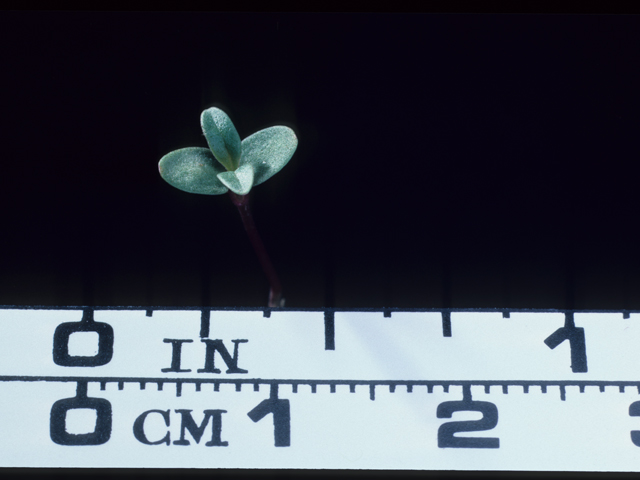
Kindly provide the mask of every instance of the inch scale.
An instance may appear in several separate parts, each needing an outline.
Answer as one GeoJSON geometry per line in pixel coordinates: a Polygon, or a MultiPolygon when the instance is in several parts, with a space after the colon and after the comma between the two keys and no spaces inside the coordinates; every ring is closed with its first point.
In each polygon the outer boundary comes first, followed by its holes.
{"type": "Polygon", "coordinates": [[[349,310],[113,308],[3,307],[0,311],[0,444],[0,467],[70,467],[383,469],[576,471],[640,471],[640,312],[630,311],[490,310],[349,310]]]}

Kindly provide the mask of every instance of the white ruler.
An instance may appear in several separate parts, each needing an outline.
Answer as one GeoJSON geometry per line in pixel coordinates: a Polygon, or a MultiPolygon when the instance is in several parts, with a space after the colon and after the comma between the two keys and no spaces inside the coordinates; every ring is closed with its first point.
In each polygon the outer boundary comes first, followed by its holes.
{"type": "Polygon", "coordinates": [[[287,309],[259,310],[181,310],[160,308],[64,309],[6,307],[0,310],[0,467],[104,467],[250,468],[607,471],[640,471],[640,312],[436,310],[296,311],[287,309]]]}

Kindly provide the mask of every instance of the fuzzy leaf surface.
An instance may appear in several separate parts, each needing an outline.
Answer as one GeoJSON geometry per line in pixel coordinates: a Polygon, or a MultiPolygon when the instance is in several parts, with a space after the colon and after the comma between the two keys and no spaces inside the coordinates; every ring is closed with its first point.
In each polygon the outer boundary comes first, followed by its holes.
{"type": "Polygon", "coordinates": [[[252,187],[254,182],[254,174],[253,167],[249,164],[244,164],[234,171],[227,171],[218,174],[218,177],[225,186],[238,195],[246,195],[252,187]]]}
{"type": "Polygon", "coordinates": [[[225,171],[223,166],[217,162],[209,148],[190,147],[170,152],[161,159],[158,166],[161,177],[171,185],[185,192],[208,195],[217,195],[226,193],[228,190],[218,178],[218,174],[225,171]]]}
{"type": "Polygon", "coordinates": [[[228,170],[234,170],[238,167],[241,154],[241,141],[238,133],[231,120],[225,112],[217,108],[213,107],[202,112],[201,117],[201,124],[203,132],[211,150],[218,161],[228,170]]]}
{"type": "Polygon", "coordinates": [[[273,126],[259,131],[243,140],[242,143],[242,155],[240,161],[241,165],[249,164],[253,167],[254,175],[253,185],[257,185],[264,182],[279,171],[286,165],[293,155],[298,145],[298,140],[293,130],[285,126],[273,126]]]}

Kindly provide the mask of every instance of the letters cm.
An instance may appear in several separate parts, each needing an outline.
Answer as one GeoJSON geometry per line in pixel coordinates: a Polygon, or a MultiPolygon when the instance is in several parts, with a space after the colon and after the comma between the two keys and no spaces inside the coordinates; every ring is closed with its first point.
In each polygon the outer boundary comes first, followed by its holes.
{"type": "Polygon", "coordinates": [[[221,441],[222,415],[227,410],[204,410],[204,417],[199,426],[191,415],[192,410],[184,409],[177,409],[173,411],[181,416],[180,431],[180,438],[171,442],[171,435],[169,429],[161,439],[149,439],[145,431],[145,422],[150,415],[160,415],[166,427],[170,427],[170,410],[154,410],[144,411],[135,421],[133,427],[133,434],[138,441],[146,445],[172,445],[186,446],[190,445],[190,441],[186,437],[187,430],[192,438],[199,444],[209,423],[211,423],[211,439],[204,444],[209,447],[216,446],[220,446],[224,447],[228,446],[228,441],[221,441]]]}

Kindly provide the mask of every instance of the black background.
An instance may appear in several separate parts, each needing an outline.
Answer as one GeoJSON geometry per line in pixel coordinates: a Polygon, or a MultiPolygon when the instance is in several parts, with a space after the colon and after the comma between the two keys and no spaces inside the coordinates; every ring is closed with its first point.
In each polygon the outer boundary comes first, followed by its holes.
{"type": "Polygon", "coordinates": [[[165,12],[5,12],[0,15],[2,131],[0,305],[186,305],[264,307],[268,286],[228,196],[196,196],[173,189],[158,176],[157,161],[175,148],[206,145],[199,126],[199,112],[215,104],[230,114],[242,138],[270,125],[290,125],[300,138],[297,152],[282,172],[252,191],[255,219],[282,280],[288,307],[511,308],[639,309],[640,305],[636,221],[639,204],[638,173],[640,17],[627,15],[457,14],[328,14],[165,12]]]}
{"type": "Polygon", "coordinates": [[[242,138],[270,125],[287,124],[299,135],[299,149],[284,170],[252,192],[256,221],[282,279],[288,307],[517,308],[640,309],[637,214],[640,203],[637,172],[640,118],[640,17],[624,15],[353,14],[86,12],[1,12],[0,17],[0,106],[2,111],[0,193],[0,305],[265,306],[268,287],[228,196],[195,196],[173,189],[158,176],[157,161],[175,148],[206,145],[199,126],[199,112],[215,104],[230,114],[242,138]]]}

